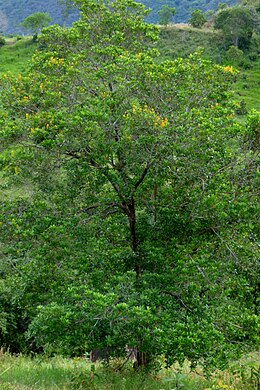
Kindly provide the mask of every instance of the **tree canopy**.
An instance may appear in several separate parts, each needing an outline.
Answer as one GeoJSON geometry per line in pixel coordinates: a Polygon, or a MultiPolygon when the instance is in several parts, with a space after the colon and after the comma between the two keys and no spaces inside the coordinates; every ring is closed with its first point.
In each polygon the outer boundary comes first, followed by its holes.
{"type": "Polygon", "coordinates": [[[168,6],[167,5],[163,5],[161,9],[161,10],[158,11],[159,19],[159,24],[164,25],[166,25],[170,23],[170,20],[171,22],[173,18],[176,13],[176,9],[168,6]]]}
{"type": "Polygon", "coordinates": [[[202,27],[206,22],[207,20],[205,16],[201,10],[194,10],[193,12],[192,10],[191,16],[189,20],[189,22],[193,27],[198,28],[202,28],[202,27]]]}
{"type": "Polygon", "coordinates": [[[240,47],[249,43],[253,32],[254,26],[253,18],[248,7],[237,6],[233,7],[226,7],[217,13],[214,19],[214,28],[222,30],[226,37],[231,39],[234,46],[241,48],[240,47]]]}
{"type": "Polygon", "coordinates": [[[38,34],[41,29],[48,26],[52,20],[51,16],[47,13],[41,12],[36,12],[24,18],[20,24],[24,29],[34,34],[38,34]]]}

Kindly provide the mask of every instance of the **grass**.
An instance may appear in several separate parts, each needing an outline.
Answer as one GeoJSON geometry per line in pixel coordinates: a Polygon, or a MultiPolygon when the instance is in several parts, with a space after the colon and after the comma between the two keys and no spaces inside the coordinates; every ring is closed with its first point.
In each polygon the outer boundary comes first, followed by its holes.
{"type": "Polygon", "coordinates": [[[24,39],[17,41],[14,39],[8,39],[5,46],[0,47],[0,75],[5,73],[10,72],[14,74],[23,73],[26,69],[32,56],[36,49],[36,44],[31,42],[31,38],[24,38],[24,39]]]}
{"type": "Polygon", "coordinates": [[[194,28],[188,25],[178,25],[172,25],[161,28],[160,33],[160,39],[158,42],[156,47],[159,51],[161,60],[169,59],[171,60],[180,57],[184,58],[199,48],[204,48],[204,56],[211,59],[217,63],[221,63],[224,51],[223,48],[223,38],[219,32],[216,32],[211,29],[202,29],[194,28]]]}
{"type": "MultiPolygon", "coordinates": [[[[211,59],[217,63],[222,63],[225,58],[225,48],[223,45],[223,38],[221,34],[211,29],[197,29],[185,24],[181,24],[177,25],[172,25],[161,28],[160,39],[156,47],[160,53],[159,61],[168,59],[171,60],[180,57],[186,57],[191,53],[195,51],[200,47],[204,48],[203,54],[205,58],[211,59]]],[[[236,82],[233,87],[235,92],[234,99],[239,103],[244,102],[247,110],[254,109],[260,110],[260,97],[259,93],[260,85],[260,60],[251,63],[252,67],[248,69],[241,69],[236,82]]]]}
{"type": "Polygon", "coordinates": [[[259,368],[260,353],[256,352],[245,357],[241,360],[232,364],[230,369],[225,371],[218,371],[213,374],[210,379],[206,379],[200,372],[191,373],[187,363],[181,370],[177,365],[168,369],[161,370],[158,374],[154,375],[140,372],[134,372],[131,367],[126,367],[120,371],[118,370],[119,362],[114,361],[111,368],[106,368],[99,364],[91,364],[86,358],[67,359],[59,357],[47,358],[43,356],[39,356],[32,359],[21,355],[15,357],[8,354],[1,354],[0,359],[0,388],[3,390],[48,390],[52,389],[67,390],[93,389],[100,390],[171,390],[175,389],[198,390],[225,390],[258,390],[260,385],[259,368]]]}
{"type": "Polygon", "coordinates": [[[247,109],[255,109],[260,111],[260,96],[259,92],[260,88],[260,60],[256,61],[251,69],[241,70],[236,82],[234,86],[235,94],[235,98],[238,102],[245,101],[247,109]]]}

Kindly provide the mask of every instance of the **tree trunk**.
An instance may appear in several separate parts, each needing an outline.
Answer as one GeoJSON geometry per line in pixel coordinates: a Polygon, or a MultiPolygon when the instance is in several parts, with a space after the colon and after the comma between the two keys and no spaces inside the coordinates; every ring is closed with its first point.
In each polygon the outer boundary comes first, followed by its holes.
{"type": "MultiPolygon", "coordinates": [[[[136,275],[136,279],[139,279],[141,276],[141,268],[140,259],[138,255],[138,243],[136,231],[136,212],[134,198],[131,198],[131,199],[128,203],[124,205],[128,219],[129,224],[130,236],[131,248],[134,255],[135,261],[134,267],[136,275]]],[[[135,368],[145,367],[147,364],[147,353],[143,352],[139,350],[139,346],[137,346],[136,349],[136,361],[134,365],[134,369],[135,368]]]]}
{"type": "Polygon", "coordinates": [[[128,218],[130,235],[130,242],[131,248],[133,252],[135,260],[134,268],[136,273],[136,278],[139,278],[141,275],[141,267],[139,262],[138,253],[138,242],[136,232],[136,216],[135,203],[133,198],[125,205],[126,213],[128,218]]]}
{"type": "Polygon", "coordinates": [[[238,47],[239,41],[239,37],[237,36],[235,36],[234,41],[234,45],[237,49],[238,47]]]}
{"type": "Polygon", "coordinates": [[[137,349],[136,357],[137,361],[136,359],[136,366],[137,368],[141,367],[145,367],[147,364],[147,354],[144,352],[138,351],[137,349]]]}

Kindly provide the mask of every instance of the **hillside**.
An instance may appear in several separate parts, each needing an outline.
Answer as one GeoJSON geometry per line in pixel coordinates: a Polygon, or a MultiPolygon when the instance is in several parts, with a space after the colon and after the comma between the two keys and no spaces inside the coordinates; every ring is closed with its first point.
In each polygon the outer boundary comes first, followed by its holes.
{"type": "MultiPolygon", "coordinates": [[[[35,12],[48,12],[53,19],[53,23],[63,24],[62,9],[57,0],[47,0],[43,2],[35,0],[0,0],[0,29],[5,35],[7,34],[22,33],[23,31],[19,25],[22,19],[35,12]]],[[[221,1],[217,0],[158,0],[154,1],[150,0],[143,0],[144,5],[152,10],[149,16],[149,21],[155,23],[158,21],[158,10],[165,4],[176,8],[175,22],[184,22],[188,20],[191,10],[195,8],[201,9],[204,11],[215,10],[221,1]]],[[[67,21],[69,23],[76,19],[77,13],[73,11],[67,21]]],[[[232,5],[238,2],[237,0],[226,0],[225,3],[232,5]]]]}
{"type": "MultiPolygon", "coordinates": [[[[53,24],[57,23],[59,24],[63,24],[62,9],[61,5],[59,4],[58,0],[48,0],[44,1],[30,0],[0,0],[0,30],[5,34],[19,34],[25,32],[19,25],[22,19],[33,13],[38,12],[46,12],[50,14],[53,20],[53,24]]],[[[67,22],[70,23],[77,18],[75,10],[69,17],[67,22]]]]}
{"type": "MultiPolygon", "coordinates": [[[[179,57],[187,57],[199,48],[204,48],[203,57],[213,60],[216,63],[223,63],[228,64],[229,62],[225,60],[225,48],[223,45],[223,38],[220,33],[209,29],[197,29],[184,24],[177,24],[172,26],[162,28],[160,34],[160,38],[156,46],[160,53],[158,61],[169,60],[173,60],[179,57]]],[[[0,76],[10,71],[15,74],[23,73],[28,65],[29,61],[37,46],[26,39],[16,42],[16,38],[9,38],[6,45],[0,49],[0,76]]],[[[234,85],[235,94],[235,98],[238,102],[245,101],[247,109],[255,108],[260,111],[260,101],[258,92],[260,83],[260,60],[249,63],[249,69],[240,69],[239,75],[237,81],[234,85]]]]}

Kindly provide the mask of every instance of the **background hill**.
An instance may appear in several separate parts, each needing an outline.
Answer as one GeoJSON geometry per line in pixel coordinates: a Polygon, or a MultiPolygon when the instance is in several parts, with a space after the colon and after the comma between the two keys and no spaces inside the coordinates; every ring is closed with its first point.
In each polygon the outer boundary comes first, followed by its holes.
{"type": "MultiPolygon", "coordinates": [[[[35,12],[48,12],[53,19],[53,23],[63,24],[62,12],[62,8],[59,4],[58,0],[47,0],[43,1],[35,0],[0,0],[0,31],[6,34],[22,33],[23,31],[19,24],[22,19],[35,12]]],[[[157,12],[161,9],[162,5],[168,5],[176,8],[175,22],[186,22],[190,15],[191,9],[200,9],[204,11],[215,10],[221,1],[217,0],[144,0],[142,1],[148,8],[152,9],[151,13],[149,17],[149,21],[155,23],[158,21],[158,16],[157,12]]],[[[77,13],[73,11],[67,21],[69,23],[76,19],[77,13]]],[[[239,2],[238,0],[224,0],[229,6],[239,2]]]]}
{"type": "MultiPolygon", "coordinates": [[[[46,12],[50,14],[53,20],[52,24],[63,24],[62,9],[61,5],[59,4],[58,0],[46,0],[42,1],[38,0],[0,0],[0,31],[5,34],[17,34],[25,32],[19,25],[22,19],[33,13],[38,12],[46,12]]],[[[69,24],[76,19],[77,14],[74,10],[70,15],[67,22],[69,24]]]]}

